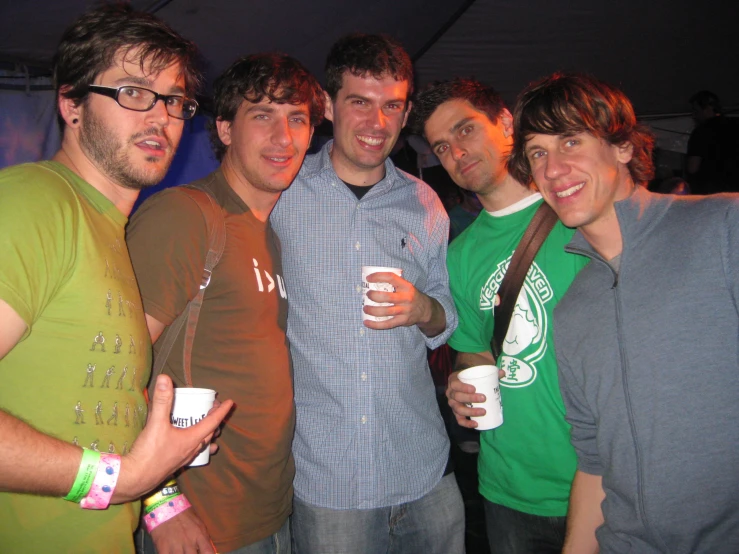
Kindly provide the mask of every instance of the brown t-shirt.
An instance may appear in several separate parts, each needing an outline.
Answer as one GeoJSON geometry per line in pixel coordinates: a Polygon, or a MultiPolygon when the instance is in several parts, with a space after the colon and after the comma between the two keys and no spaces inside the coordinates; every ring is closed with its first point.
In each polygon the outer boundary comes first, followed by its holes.
{"type": "MultiPolygon", "coordinates": [[[[218,170],[203,180],[224,211],[227,235],[224,252],[205,293],[192,352],[192,385],[217,390],[220,399],[232,398],[236,404],[217,442],[220,448],[208,465],[184,470],[177,481],[207,528],[218,551],[229,552],[262,539],[278,531],[291,511],[294,464],[290,449],[295,426],[292,375],[286,335],[287,304],[277,239],[268,223],[258,221],[218,170]]],[[[132,218],[126,235],[134,270],[140,286],[145,313],[169,326],[199,289],[209,241],[204,216],[193,200],[175,188],[162,191],[144,203],[132,218]]],[[[179,387],[185,385],[182,364],[183,335],[181,331],[163,369],[179,387]]],[[[154,346],[154,357],[167,332],[167,328],[154,346]]]]}

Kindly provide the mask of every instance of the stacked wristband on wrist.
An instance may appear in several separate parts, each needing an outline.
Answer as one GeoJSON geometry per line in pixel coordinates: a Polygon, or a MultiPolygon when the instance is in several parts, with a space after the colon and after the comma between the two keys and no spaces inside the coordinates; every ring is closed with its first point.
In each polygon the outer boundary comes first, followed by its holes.
{"type": "Polygon", "coordinates": [[[88,493],[80,502],[80,507],[87,509],[94,509],[98,510],[107,509],[115,489],[120,472],[121,464],[121,455],[104,453],[106,454],[100,454],[100,461],[98,465],[96,476],[88,493]]]}
{"type": "Polygon", "coordinates": [[[162,523],[172,518],[192,506],[184,495],[180,492],[175,480],[173,479],[164,484],[163,488],[144,500],[144,521],[149,532],[162,523]]]}
{"type": "Polygon", "coordinates": [[[78,504],[88,493],[91,487],[97,472],[101,455],[100,452],[83,448],[83,453],[81,463],[75,480],[69,492],[64,499],[78,504]]]}
{"type": "Polygon", "coordinates": [[[84,448],[79,470],[71,489],[64,499],[72,502],[79,503],[81,508],[90,509],[106,509],[109,504],[117,483],[120,470],[121,456],[113,454],[101,454],[100,452],[84,448]]]}

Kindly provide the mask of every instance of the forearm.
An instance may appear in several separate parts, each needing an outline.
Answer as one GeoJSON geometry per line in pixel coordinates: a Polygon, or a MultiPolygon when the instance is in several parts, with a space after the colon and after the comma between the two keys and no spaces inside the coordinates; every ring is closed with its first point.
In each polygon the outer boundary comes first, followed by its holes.
{"type": "Polygon", "coordinates": [[[443,332],[446,328],[446,315],[443,306],[435,299],[429,296],[425,296],[429,301],[428,314],[428,318],[424,318],[426,321],[419,321],[417,324],[420,330],[428,337],[434,337],[443,332]]]}
{"type": "Polygon", "coordinates": [[[495,361],[491,352],[489,350],[484,352],[474,353],[458,352],[455,364],[455,370],[460,370],[480,365],[495,365],[495,361]]]}
{"type": "Polygon", "coordinates": [[[82,448],[42,433],[21,420],[0,409],[0,427],[3,431],[0,437],[0,491],[63,497],[69,492],[75,480],[82,458],[82,448]]]}
{"type": "Polygon", "coordinates": [[[599,549],[595,534],[596,529],[604,522],[601,505],[605,497],[602,485],[602,477],[585,473],[578,470],[575,475],[572,486],[567,521],[567,532],[563,550],[563,554],[598,554],[599,549]]]}

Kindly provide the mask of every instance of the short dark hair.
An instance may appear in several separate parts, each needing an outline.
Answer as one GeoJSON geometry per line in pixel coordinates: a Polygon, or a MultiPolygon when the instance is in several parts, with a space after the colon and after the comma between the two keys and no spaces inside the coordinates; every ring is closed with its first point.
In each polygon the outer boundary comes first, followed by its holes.
{"type": "Polygon", "coordinates": [[[514,123],[514,145],[508,163],[508,169],[512,176],[520,182],[531,182],[531,169],[525,153],[526,142],[532,134],[561,135],[568,136],[583,132],[587,132],[615,146],[628,142],[633,146],[633,156],[627,167],[635,184],[645,184],[654,176],[654,167],[652,156],[654,137],[650,130],[642,124],[638,123],[631,103],[624,93],[615,87],[586,74],[572,73],[555,73],[529,85],[523,90],[516,104],[513,115],[514,123]]]}
{"type": "Polygon", "coordinates": [[[413,67],[411,59],[400,43],[393,38],[383,34],[375,35],[359,33],[354,33],[344,36],[334,43],[329,52],[325,66],[326,78],[326,90],[330,97],[335,100],[338,93],[342,86],[344,73],[348,71],[353,75],[358,77],[369,75],[378,79],[388,75],[397,81],[408,81],[408,98],[413,93],[413,67]]]}
{"type": "Polygon", "coordinates": [[[214,119],[211,126],[211,140],[217,159],[222,160],[227,148],[220,140],[215,125],[215,120],[233,121],[239,108],[244,100],[254,103],[259,103],[265,98],[277,104],[308,104],[311,126],[318,126],[323,119],[325,108],[325,101],[322,89],[314,76],[296,59],[280,53],[264,53],[241,57],[214,81],[213,107],[214,119]]]}
{"type": "Polygon", "coordinates": [[[424,125],[442,103],[452,100],[464,100],[468,102],[476,109],[486,114],[490,121],[495,124],[506,107],[505,103],[500,95],[494,88],[487,86],[476,80],[464,78],[456,78],[451,80],[434,82],[418,93],[413,105],[410,127],[415,134],[425,136],[424,125]]]}
{"type": "Polygon", "coordinates": [[[689,101],[691,105],[696,105],[703,109],[710,106],[716,114],[722,113],[722,106],[719,97],[713,92],[706,90],[702,90],[692,95],[689,101]]]}
{"type": "MultiPolygon", "coordinates": [[[[193,42],[185,39],[162,21],[150,13],[135,11],[128,4],[116,3],[102,6],[84,13],[67,28],[62,37],[53,60],[53,79],[56,93],[74,100],[78,104],[88,96],[88,88],[98,75],[111,67],[116,56],[121,53],[125,56],[136,49],[142,69],[146,65],[151,71],[158,72],[175,63],[179,64],[185,81],[186,95],[193,97],[200,84],[201,75],[198,69],[198,51],[193,42]]],[[[64,120],[58,115],[60,129],[64,128],[64,120]]]]}

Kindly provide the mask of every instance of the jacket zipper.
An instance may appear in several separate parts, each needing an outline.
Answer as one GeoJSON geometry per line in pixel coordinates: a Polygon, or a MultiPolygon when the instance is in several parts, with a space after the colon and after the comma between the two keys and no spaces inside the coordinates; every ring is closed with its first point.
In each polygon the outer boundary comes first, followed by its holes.
{"type": "Polygon", "coordinates": [[[614,302],[616,315],[617,335],[622,371],[622,383],[627,413],[634,444],[637,469],[637,480],[638,508],[642,516],[644,528],[647,534],[653,538],[662,549],[666,547],[654,531],[649,519],[645,505],[644,480],[644,476],[641,450],[639,441],[629,392],[628,375],[629,366],[625,350],[623,346],[622,333],[623,326],[621,317],[619,289],[618,288],[618,274],[614,271],[616,278],[612,288],[614,296],[614,302]]]}

